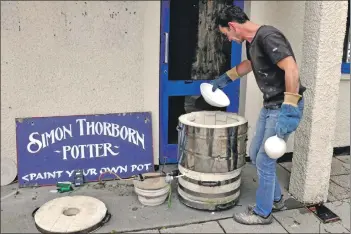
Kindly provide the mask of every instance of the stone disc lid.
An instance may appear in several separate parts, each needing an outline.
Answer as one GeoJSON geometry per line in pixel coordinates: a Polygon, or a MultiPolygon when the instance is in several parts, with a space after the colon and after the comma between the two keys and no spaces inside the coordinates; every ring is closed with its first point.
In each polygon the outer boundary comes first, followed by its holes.
{"type": "Polygon", "coordinates": [[[107,208],[103,202],[95,198],[87,196],[67,196],[63,197],[57,198],[46,203],[37,210],[34,215],[35,224],[40,232],[45,233],[73,233],[82,232],[87,233],[96,229],[101,226],[107,214],[107,208]]]}
{"type": "Polygon", "coordinates": [[[1,186],[7,185],[13,182],[15,179],[17,175],[17,166],[14,160],[13,160],[9,158],[3,158],[1,161],[1,186]]]}

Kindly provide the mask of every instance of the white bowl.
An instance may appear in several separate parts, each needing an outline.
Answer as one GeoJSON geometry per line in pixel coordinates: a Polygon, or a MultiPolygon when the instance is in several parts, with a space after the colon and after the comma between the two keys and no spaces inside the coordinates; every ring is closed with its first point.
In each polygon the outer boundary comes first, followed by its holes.
{"type": "Polygon", "coordinates": [[[225,107],[230,105],[230,101],[226,94],[221,90],[218,87],[213,93],[212,88],[212,84],[206,83],[202,83],[200,86],[201,93],[205,101],[209,104],[213,106],[220,107],[225,107]]]}

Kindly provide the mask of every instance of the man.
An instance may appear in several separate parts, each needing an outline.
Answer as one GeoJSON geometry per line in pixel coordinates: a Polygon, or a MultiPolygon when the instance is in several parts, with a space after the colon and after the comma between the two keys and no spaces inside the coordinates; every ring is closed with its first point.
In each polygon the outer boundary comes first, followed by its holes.
{"type": "Polygon", "coordinates": [[[211,82],[213,85],[213,91],[218,88],[222,89],[232,81],[253,71],[258,86],[263,94],[263,107],[261,111],[257,122],[256,129],[249,151],[249,155],[253,164],[256,166],[258,177],[258,188],[256,192],[256,204],[248,207],[247,211],[243,213],[234,214],[234,219],[238,222],[244,224],[268,224],[272,222],[273,218],[271,212],[275,210],[281,210],[284,206],[281,190],[276,175],[276,160],[269,158],[264,149],[264,144],[267,138],[276,135],[286,141],[290,133],[296,130],[301,119],[304,105],[302,95],[306,88],[300,84],[298,70],[293,51],[290,44],[283,34],[274,27],[265,25],[261,26],[251,22],[245,13],[238,6],[231,6],[222,10],[219,14],[217,20],[220,32],[226,36],[228,40],[240,43],[246,41],[247,53],[247,59],[211,82]]]}

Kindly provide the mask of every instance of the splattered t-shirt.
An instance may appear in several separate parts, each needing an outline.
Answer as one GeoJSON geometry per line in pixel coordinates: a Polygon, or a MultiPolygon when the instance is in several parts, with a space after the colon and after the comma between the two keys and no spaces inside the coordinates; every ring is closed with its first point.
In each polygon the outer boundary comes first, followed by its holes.
{"type": "MultiPolygon", "coordinates": [[[[254,38],[251,43],[246,42],[247,58],[251,61],[253,72],[259,88],[263,94],[264,103],[264,108],[273,109],[279,108],[284,100],[285,84],[285,72],[277,66],[277,62],[291,55],[295,59],[293,51],[289,42],[279,30],[271,26],[263,25],[258,30],[254,38]]],[[[302,94],[306,89],[300,84],[299,94],[302,94]]]]}

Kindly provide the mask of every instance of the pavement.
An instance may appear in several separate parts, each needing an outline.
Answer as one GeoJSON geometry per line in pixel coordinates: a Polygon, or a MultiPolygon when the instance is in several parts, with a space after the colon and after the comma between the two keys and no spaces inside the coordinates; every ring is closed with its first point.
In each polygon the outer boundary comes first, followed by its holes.
{"type": "MultiPolygon", "coordinates": [[[[273,223],[269,225],[259,226],[242,225],[235,222],[232,217],[234,212],[240,212],[245,210],[247,205],[255,202],[255,193],[257,186],[257,178],[255,168],[248,162],[243,169],[240,200],[234,208],[225,211],[217,212],[200,211],[185,206],[178,200],[176,189],[177,184],[173,182],[172,195],[172,204],[169,208],[167,203],[154,207],[143,206],[138,200],[131,181],[108,181],[103,188],[95,183],[89,183],[69,193],[55,193],[49,192],[56,187],[19,188],[17,183],[1,187],[1,233],[39,233],[35,226],[32,213],[35,209],[48,201],[61,196],[86,195],[98,198],[105,203],[113,217],[102,227],[94,232],[99,233],[350,233],[350,156],[338,156],[333,158],[332,169],[328,199],[325,205],[340,217],[341,221],[325,224],[313,213],[288,194],[288,187],[292,162],[286,162],[277,165],[277,172],[285,197],[287,210],[273,213],[274,219],[273,223]]],[[[175,170],[176,165],[165,166],[165,171],[175,170]]]]}

